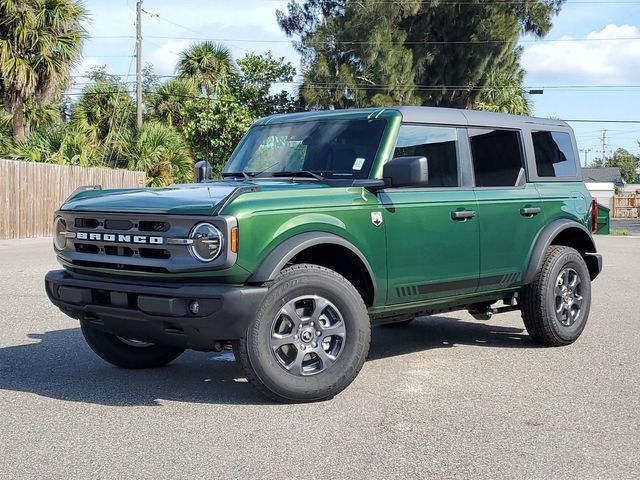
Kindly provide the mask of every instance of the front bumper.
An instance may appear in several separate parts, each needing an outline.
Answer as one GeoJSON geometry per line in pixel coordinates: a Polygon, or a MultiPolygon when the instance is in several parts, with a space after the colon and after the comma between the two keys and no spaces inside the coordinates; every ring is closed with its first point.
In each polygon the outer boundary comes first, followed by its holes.
{"type": "Polygon", "coordinates": [[[45,289],[50,300],[66,314],[100,330],[127,338],[198,350],[211,350],[216,341],[239,339],[246,331],[267,291],[266,287],[239,285],[207,284],[136,284],[100,281],[76,278],[64,270],[49,271],[45,277],[45,289]],[[196,300],[199,306],[197,313],[191,313],[189,306],[196,300]]]}

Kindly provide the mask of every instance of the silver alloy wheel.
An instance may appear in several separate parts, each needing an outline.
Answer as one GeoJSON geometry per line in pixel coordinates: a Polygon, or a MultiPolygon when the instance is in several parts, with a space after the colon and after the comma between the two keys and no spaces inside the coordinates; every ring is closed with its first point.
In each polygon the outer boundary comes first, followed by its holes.
{"type": "Polygon", "coordinates": [[[272,323],[270,345],[276,359],[283,368],[292,374],[298,376],[308,376],[320,373],[333,365],[343,350],[346,338],[346,332],[345,323],[339,310],[328,300],[316,295],[308,295],[295,298],[284,305],[276,315],[272,323]]]}
{"type": "Polygon", "coordinates": [[[561,324],[567,327],[572,326],[576,321],[580,315],[583,301],[582,290],[582,281],[577,271],[572,268],[565,268],[558,275],[554,292],[555,298],[555,309],[556,317],[561,324]]]}
{"type": "Polygon", "coordinates": [[[135,347],[138,348],[145,348],[150,347],[156,345],[153,343],[147,342],[139,340],[129,339],[123,337],[117,336],[116,337],[116,338],[125,344],[129,346],[135,347]]]}

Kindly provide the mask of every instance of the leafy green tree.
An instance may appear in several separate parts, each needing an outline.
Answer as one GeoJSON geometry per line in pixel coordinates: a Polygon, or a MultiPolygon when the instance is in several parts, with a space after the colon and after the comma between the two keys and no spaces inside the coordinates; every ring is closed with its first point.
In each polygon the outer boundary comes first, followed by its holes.
{"type": "Polygon", "coordinates": [[[228,95],[223,95],[214,102],[209,99],[204,99],[190,103],[187,119],[184,125],[184,134],[194,153],[196,159],[208,159],[214,167],[214,173],[219,173],[235,147],[255,119],[250,110],[245,106],[241,104],[233,97],[228,95]]]}
{"type": "Polygon", "coordinates": [[[0,156],[5,156],[11,153],[13,148],[12,133],[12,116],[5,108],[0,105],[0,156]]]}
{"type": "Polygon", "coordinates": [[[488,2],[480,0],[435,0],[428,2],[413,0],[380,1],[376,0],[306,0],[301,3],[290,1],[287,13],[277,12],[278,22],[286,34],[301,38],[293,44],[303,56],[304,82],[300,95],[313,107],[340,107],[394,104],[419,104],[467,108],[475,104],[484,88],[489,84],[491,71],[507,71],[516,75],[520,73],[518,40],[522,32],[543,37],[551,27],[551,18],[558,13],[565,0],[524,0],[516,2],[488,2]]]}
{"type": "Polygon", "coordinates": [[[99,146],[91,141],[84,132],[66,125],[60,124],[40,130],[31,132],[29,136],[23,141],[18,143],[15,148],[12,156],[17,159],[38,162],[43,162],[70,165],[78,165],[86,167],[99,166],[101,162],[101,150],[99,146]]]}
{"type": "Polygon", "coordinates": [[[186,142],[180,133],[171,127],[157,122],[144,123],[139,131],[130,131],[119,143],[120,153],[127,163],[127,167],[131,170],[140,170],[147,173],[147,185],[152,186],[165,186],[173,183],[190,182],[193,178],[193,158],[186,142]]]}
{"type": "Polygon", "coordinates": [[[506,113],[521,115],[531,115],[531,104],[526,91],[522,86],[524,71],[514,72],[504,69],[497,69],[487,73],[487,84],[477,98],[473,108],[486,111],[506,113]]]}
{"type": "Polygon", "coordinates": [[[208,41],[193,44],[181,53],[176,70],[181,77],[194,79],[202,92],[208,96],[216,96],[223,92],[229,84],[238,74],[231,52],[227,47],[208,41]]]}
{"type": "Polygon", "coordinates": [[[183,128],[186,118],[188,107],[194,100],[205,99],[200,94],[197,83],[191,78],[181,78],[179,77],[168,81],[158,86],[154,93],[150,94],[147,98],[146,103],[148,116],[170,126],[174,126],[180,130],[183,128]]]}
{"type": "Polygon", "coordinates": [[[295,100],[289,92],[282,90],[277,93],[270,93],[274,85],[281,82],[292,82],[296,73],[295,69],[289,62],[285,62],[283,58],[275,59],[270,52],[261,55],[248,53],[243,59],[238,60],[241,74],[238,78],[233,92],[239,102],[246,106],[257,118],[277,113],[286,113],[295,110],[295,100]]]}
{"type": "Polygon", "coordinates": [[[53,102],[41,105],[38,105],[35,101],[30,100],[26,102],[24,109],[26,119],[31,129],[42,130],[62,121],[63,117],[63,106],[61,102],[53,102]]]}
{"type": "Polygon", "coordinates": [[[86,18],[85,10],[79,2],[72,0],[0,0],[0,77],[2,77],[2,96],[13,117],[12,127],[14,140],[18,142],[24,140],[29,131],[29,124],[25,114],[25,107],[30,99],[38,105],[46,104],[69,86],[71,66],[80,58],[82,42],[86,35],[80,22],[86,18]]]}
{"type": "Polygon", "coordinates": [[[71,114],[71,124],[86,133],[95,143],[111,143],[135,126],[135,106],[125,86],[117,78],[99,75],[93,84],[84,87],[79,101],[73,106],[71,114]]]}
{"type": "Polygon", "coordinates": [[[605,161],[605,167],[616,167],[620,168],[621,174],[625,182],[630,183],[636,183],[638,175],[638,169],[640,166],[640,156],[633,155],[627,150],[623,148],[619,148],[614,152],[613,156],[605,161]]]}

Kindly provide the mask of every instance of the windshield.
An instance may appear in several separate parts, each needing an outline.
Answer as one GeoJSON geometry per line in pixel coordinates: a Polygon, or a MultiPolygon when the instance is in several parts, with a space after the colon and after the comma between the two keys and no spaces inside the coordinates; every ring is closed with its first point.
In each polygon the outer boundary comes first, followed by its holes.
{"type": "Polygon", "coordinates": [[[334,120],[310,121],[258,126],[251,128],[238,148],[231,157],[223,173],[243,172],[249,175],[262,177],[279,176],[287,173],[312,172],[324,178],[357,179],[367,179],[371,171],[386,124],[384,119],[363,120],[334,120]]]}

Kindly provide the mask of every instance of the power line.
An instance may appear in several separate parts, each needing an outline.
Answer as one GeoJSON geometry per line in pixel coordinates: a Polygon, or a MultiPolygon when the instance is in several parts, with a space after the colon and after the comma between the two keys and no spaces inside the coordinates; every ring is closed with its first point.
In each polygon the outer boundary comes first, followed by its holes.
{"type": "MultiPolygon", "coordinates": [[[[342,41],[332,40],[312,42],[315,45],[393,45],[399,44],[406,45],[471,45],[476,44],[483,45],[513,43],[561,43],[584,42],[633,41],[640,40],[640,37],[610,37],[608,38],[580,38],[544,39],[528,39],[510,40],[498,39],[476,40],[435,40],[413,41],[396,42],[392,41],[342,41]]],[[[233,38],[194,37],[192,36],[171,36],[153,35],[146,38],[170,40],[192,40],[199,41],[228,42],[265,43],[274,44],[289,44],[292,40],[262,39],[233,38]]]]}
{"type": "MultiPolygon", "coordinates": [[[[331,45],[393,45],[400,43],[404,45],[442,45],[457,44],[461,45],[472,44],[492,44],[515,43],[562,43],[585,42],[633,41],[639,41],[640,37],[609,37],[607,38],[572,38],[550,39],[532,39],[522,38],[518,40],[491,39],[483,40],[441,40],[407,41],[403,42],[383,41],[379,42],[369,41],[339,41],[333,40],[314,42],[315,44],[320,45],[326,44],[331,45]]],[[[271,44],[288,44],[292,42],[291,40],[236,38],[218,38],[203,36],[181,36],[149,35],[144,38],[168,40],[188,40],[199,41],[228,42],[264,43],[271,44]]],[[[92,36],[89,38],[98,39],[132,39],[136,37],[132,35],[115,35],[113,36],[92,36]]],[[[191,29],[167,20],[160,17],[156,17],[185,29],[192,31],[191,29]]]]}

